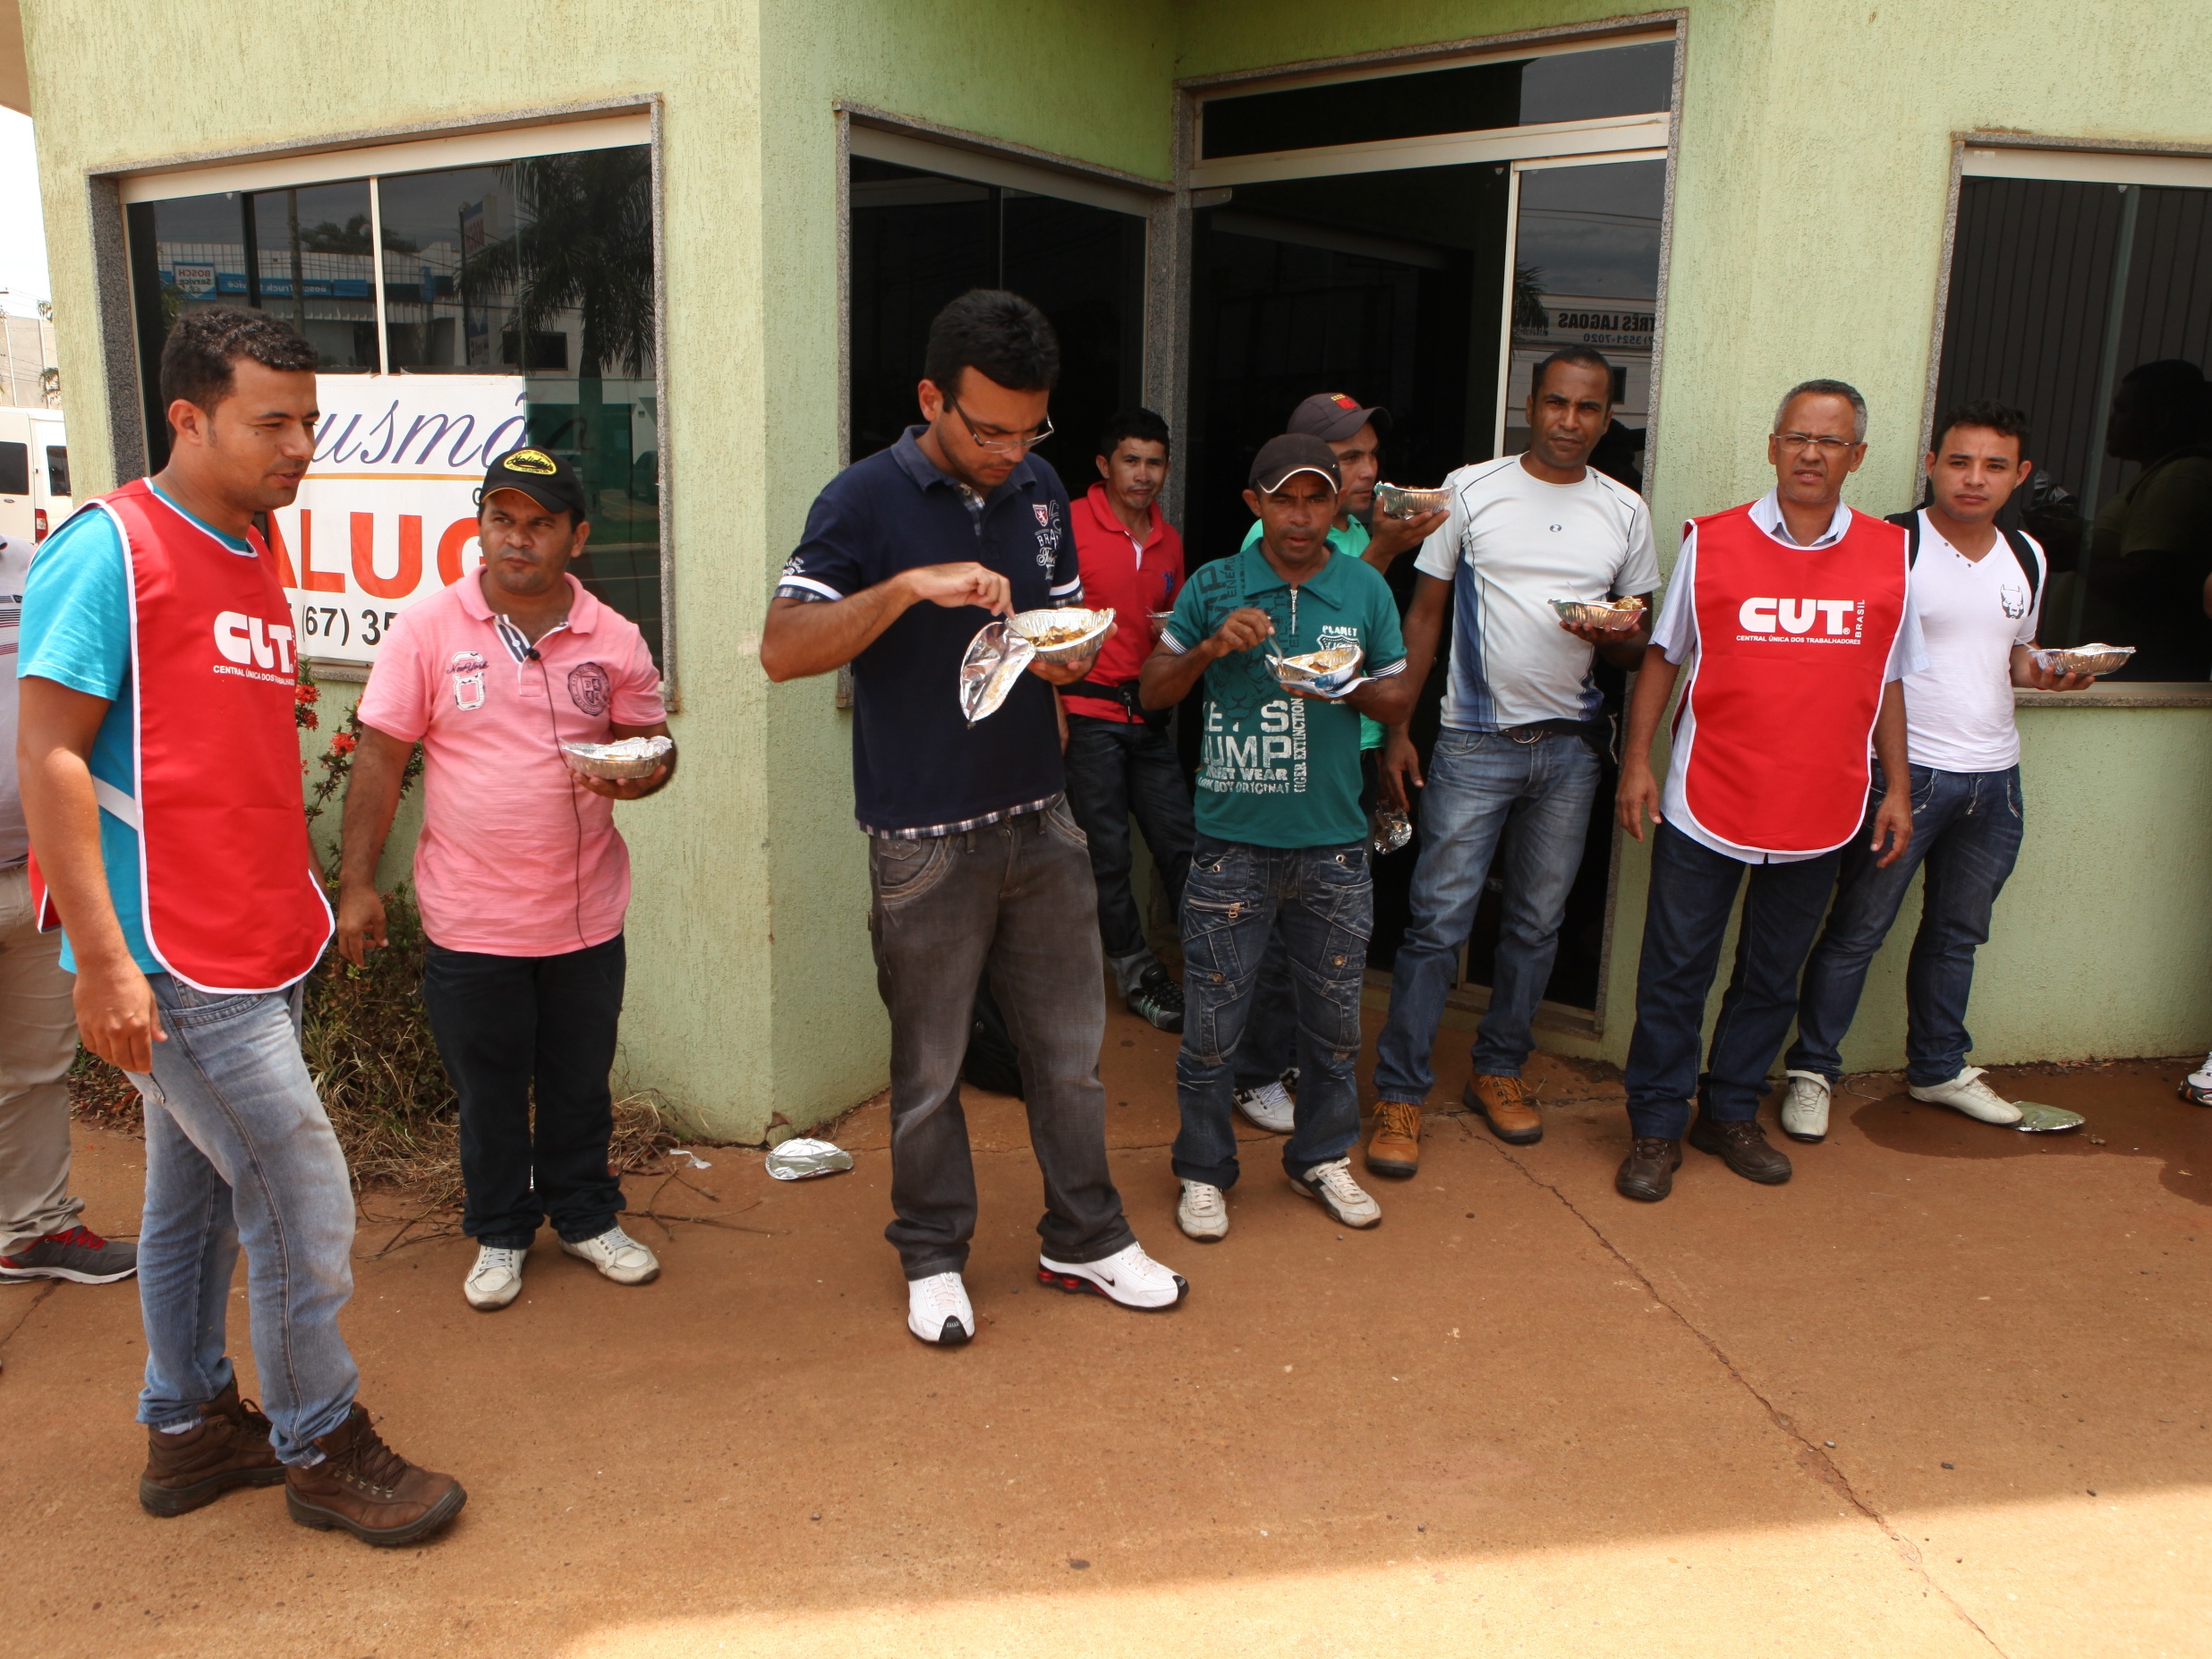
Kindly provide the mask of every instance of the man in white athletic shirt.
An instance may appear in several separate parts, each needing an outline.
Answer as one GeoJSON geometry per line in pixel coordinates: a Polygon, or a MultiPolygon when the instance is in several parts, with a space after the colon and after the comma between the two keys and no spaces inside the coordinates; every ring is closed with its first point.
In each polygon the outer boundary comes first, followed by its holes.
{"type": "MultiPolygon", "coordinates": [[[[1870,962],[1893,924],[1915,871],[1926,865],[1924,905],[1908,968],[1908,1086],[1912,1096],[1996,1125],[2016,1124],[2022,1114],[1965,1064],[1971,1041],[1965,1024],[1976,948],[1987,939],[1994,904],[2014,864],[2024,829],[2013,687],[2070,690],[2089,684],[2091,676],[2055,676],[2031,659],[2046,570],[2041,548],[2021,532],[1998,532],[1997,513],[2030,474],[2026,415],[2001,404],[1974,401],[1944,414],[1925,462],[1930,500],[1921,510],[1892,518],[1911,536],[1910,599],[1924,638],[1927,666],[1903,679],[1914,830],[1904,855],[1880,868],[1863,834],[1845,847],[1835,900],[1801,979],[1799,1034],[1785,1060],[1789,1078],[1780,1123],[1791,1139],[1813,1144],[1826,1135],[1832,1089],[1841,1072],[1840,1044],[1854,1017],[1870,962]]],[[[1869,818],[1885,786],[1877,765],[1868,804],[1869,818]]]]}

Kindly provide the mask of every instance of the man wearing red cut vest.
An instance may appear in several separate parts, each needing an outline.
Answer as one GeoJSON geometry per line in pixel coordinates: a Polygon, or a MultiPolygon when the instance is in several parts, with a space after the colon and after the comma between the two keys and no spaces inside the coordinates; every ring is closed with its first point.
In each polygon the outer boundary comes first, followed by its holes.
{"type": "Polygon", "coordinates": [[[1693,522],[1687,529],[1662,612],[1631,697],[1617,804],[1621,824],[1641,841],[1646,812],[1657,826],[1638,979],[1637,1023],[1624,1077],[1634,1144],[1615,1178],[1622,1195],[1652,1203],[1669,1195],[1683,1136],[1745,1178],[1771,1185],[1790,1179],[1790,1160],[1766,1142],[1755,1114],[1795,1012],[1799,974],[1826,909],[1843,847],[1860,828],[1875,756],[1889,784],[1870,826],[1878,865],[1901,856],[1913,831],[1901,678],[1927,666],[1908,594],[1906,532],[1842,505],[1842,485],[1865,458],[1866,403],[1849,384],[1825,379],[1801,383],[1782,400],[1768,445],[1777,488],[1761,501],[1693,522]],[[1703,1076],[1696,1070],[1700,1028],[1728,918],[1748,869],[1750,875],[1733,968],[1703,1076]],[[1660,717],[1686,659],[1691,665],[1678,711],[1663,796],[1648,762],[1660,717]]]}
{"type": "Polygon", "coordinates": [[[293,1519],[386,1546],[417,1543],[447,1523],[466,1500],[456,1480],[409,1464],[384,1444],[355,1396],[359,1374],[336,1323],[350,1292],[354,1210],[345,1159],[299,1051],[300,991],[332,932],[305,830],[294,710],[296,673],[291,608],[253,517],[293,501],[315,447],[317,353],[293,331],[258,312],[211,307],[181,316],[162,348],[159,384],[172,432],[168,464],[81,510],[38,550],[25,589],[21,650],[20,781],[43,908],[57,914],[83,1043],[128,1074],[143,1098],[148,1178],[138,1261],[148,1357],[138,1413],[150,1446],[138,1495],[148,1512],[167,1518],[203,1506],[233,1487],[284,1485],[293,1519]],[[229,1288],[242,1243],[263,1414],[243,1400],[224,1340],[229,1288]]]}

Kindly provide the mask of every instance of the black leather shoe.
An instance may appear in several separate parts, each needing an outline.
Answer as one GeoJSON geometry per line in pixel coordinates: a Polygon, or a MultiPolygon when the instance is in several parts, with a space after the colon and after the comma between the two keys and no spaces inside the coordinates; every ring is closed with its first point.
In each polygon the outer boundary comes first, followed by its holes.
{"type": "Polygon", "coordinates": [[[1656,1203],[1670,1195],[1673,1174],[1683,1162],[1680,1141],[1672,1138],[1638,1136],[1634,1139],[1630,1153],[1621,1165],[1616,1176],[1616,1188],[1622,1195],[1638,1201],[1656,1203]]]}
{"type": "Polygon", "coordinates": [[[1720,1121],[1700,1113],[1688,1134],[1689,1144],[1705,1153],[1720,1157],[1732,1171],[1750,1180],[1765,1184],[1780,1184],[1790,1180],[1793,1169],[1788,1156],[1768,1144],[1757,1120],[1720,1121]]]}

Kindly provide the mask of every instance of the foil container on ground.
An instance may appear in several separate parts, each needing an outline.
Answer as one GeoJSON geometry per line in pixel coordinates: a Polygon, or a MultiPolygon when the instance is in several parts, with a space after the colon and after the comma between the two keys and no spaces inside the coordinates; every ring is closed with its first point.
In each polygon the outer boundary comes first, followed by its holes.
{"type": "Polygon", "coordinates": [[[1400,850],[1409,843],[1413,831],[1411,823],[1405,815],[1390,807],[1378,807],[1371,821],[1371,847],[1376,855],[1386,855],[1400,850]]]}
{"type": "Polygon", "coordinates": [[[2083,1115],[2068,1110],[2035,1102],[2015,1102],[2022,1115],[2015,1127],[2021,1132],[2038,1133],[2065,1132],[2080,1127],[2086,1120],[2083,1115]]]}
{"type": "Polygon", "coordinates": [[[765,1163],[770,1176],[779,1180],[798,1180],[849,1170],[855,1166],[852,1155],[830,1142],[795,1137],[782,1143],[770,1152],[765,1163]]]}
{"type": "Polygon", "coordinates": [[[1421,489],[1398,486],[1391,483],[1380,483],[1375,488],[1375,507],[1388,517],[1407,519],[1444,508],[1450,501],[1450,490],[1442,488],[1421,489]]]}
{"type": "Polygon", "coordinates": [[[2136,648],[2096,642],[2074,647],[2038,649],[2030,653],[2034,661],[2048,672],[2100,675],[2114,672],[2123,666],[2135,652],[2136,648]]]}
{"type": "Polygon", "coordinates": [[[1279,683],[1287,686],[1295,685],[1332,697],[1349,687],[1357,677],[1365,651],[1357,645],[1338,645],[1291,657],[1270,657],[1269,665],[1279,683]]]}
{"type": "Polygon", "coordinates": [[[1035,648],[1002,621],[994,621],[977,632],[967,649],[959,669],[957,690],[963,714],[971,727],[1001,707],[1013,686],[1036,654],[1035,648]]]}
{"type": "Polygon", "coordinates": [[[665,736],[624,739],[606,744],[563,744],[563,754],[573,771],[613,781],[647,778],[661,767],[675,744],[665,736]]]}
{"type": "Polygon", "coordinates": [[[1589,602],[1566,600],[1554,600],[1550,601],[1562,621],[1592,625],[1611,632],[1629,632],[1638,625],[1646,614],[1646,608],[1640,603],[1589,602]]]}
{"type": "Polygon", "coordinates": [[[1064,608],[1034,609],[1017,613],[1008,620],[1009,629],[1032,645],[1038,659],[1055,663],[1076,660],[1091,653],[1111,625],[1116,614],[1113,608],[1064,608]],[[1076,630],[1075,636],[1047,644],[1047,639],[1076,630]]]}

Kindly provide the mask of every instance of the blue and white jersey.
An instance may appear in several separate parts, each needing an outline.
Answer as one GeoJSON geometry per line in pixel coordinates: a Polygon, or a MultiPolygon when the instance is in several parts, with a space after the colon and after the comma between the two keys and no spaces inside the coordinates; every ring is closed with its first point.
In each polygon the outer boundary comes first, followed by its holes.
{"type": "Polygon", "coordinates": [[[1593,679],[1594,648],[1561,627],[1553,600],[1593,601],[1655,591],[1659,579],[1648,509],[1641,496],[1592,469],[1573,485],[1554,485],[1532,476],[1514,455],[1459,468],[1444,481],[1451,496],[1445,522],[1427,538],[1415,561],[1419,572],[1453,583],[1451,671],[1441,719],[1448,729],[1495,731],[1545,720],[1595,719],[1603,702],[1593,679]]]}

